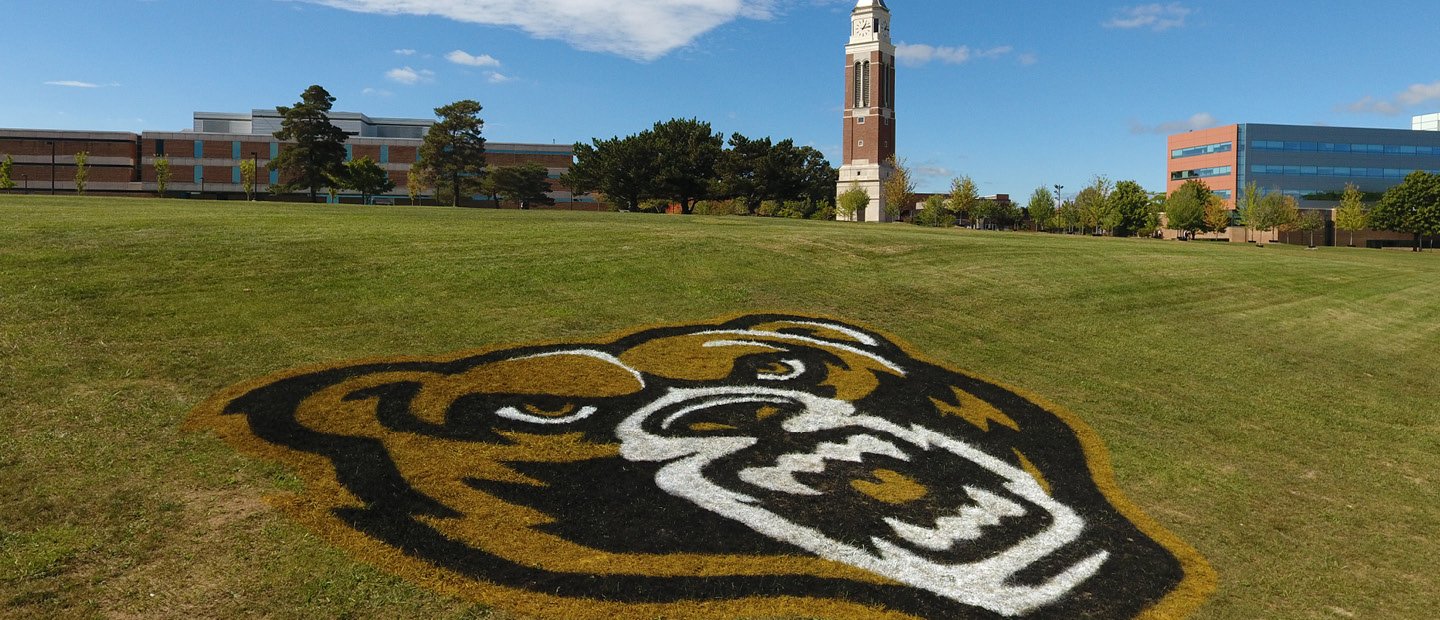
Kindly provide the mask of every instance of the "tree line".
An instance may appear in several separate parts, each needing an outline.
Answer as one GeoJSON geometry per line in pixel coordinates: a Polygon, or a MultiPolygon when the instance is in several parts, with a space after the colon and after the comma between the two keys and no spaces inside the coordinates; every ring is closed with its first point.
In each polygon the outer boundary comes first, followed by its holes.
{"type": "Polygon", "coordinates": [[[839,175],[820,151],[808,146],[797,146],[792,139],[751,138],[735,132],[727,138],[699,119],[671,119],[629,136],[575,143],[575,165],[562,178],[562,182],[579,193],[597,192],[616,209],[632,211],[658,211],[674,206],[684,213],[738,214],[813,217],[831,213],[831,202],[839,175]]]}

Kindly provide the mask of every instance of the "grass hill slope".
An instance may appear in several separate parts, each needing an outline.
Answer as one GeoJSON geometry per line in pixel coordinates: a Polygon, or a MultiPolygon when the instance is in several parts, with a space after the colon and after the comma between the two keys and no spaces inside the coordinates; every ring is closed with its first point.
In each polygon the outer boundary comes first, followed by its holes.
{"type": "Polygon", "coordinates": [[[1110,448],[1119,484],[1131,500],[1210,559],[1220,584],[1199,618],[1431,618],[1440,587],[1432,567],[1440,549],[1440,418],[1436,405],[1440,359],[1440,254],[1108,239],[743,218],[0,196],[0,592],[0,617],[488,617],[488,609],[426,591],[349,558],[261,502],[264,495],[298,489],[296,479],[279,467],[244,457],[213,437],[179,429],[189,409],[224,386],[286,368],[379,355],[429,354],[532,340],[583,339],[650,323],[704,320],[741,311],[798,311],[850,319],[892,332],[935,360],[1040,394],[1087,420],[1110,448]]]}

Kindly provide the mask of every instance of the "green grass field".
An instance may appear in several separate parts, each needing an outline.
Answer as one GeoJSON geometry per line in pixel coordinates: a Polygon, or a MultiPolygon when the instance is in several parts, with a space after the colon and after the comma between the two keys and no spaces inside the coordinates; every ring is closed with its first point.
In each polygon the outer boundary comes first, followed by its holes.
{"type": "Polygon", "coordinates": [[[245,457],[209,434],[180,430],[189,409],[227,385],[291,367],[380,355],[429,354],[530,340],[584,339],[649,323],[698,321],[740,311],[777,310],[833,315],[890,331],[933,359],[1041,394],[1082,416],[1109,445],[1121,488],[1135,503],[1206,556],[1219,574],[1219,588],[1198,618],[1431,618],[1440,593],[1434,562],[1440,555],[1440,414],[1436,413],[1440,343],[1440,253],[1189,243],[740,218],[0,196],[0,610],[5,617],[512,617],[433,593],[351,559],[263,502],[266,495],[298,490],[298,480],[278,466],[245,457]]]}

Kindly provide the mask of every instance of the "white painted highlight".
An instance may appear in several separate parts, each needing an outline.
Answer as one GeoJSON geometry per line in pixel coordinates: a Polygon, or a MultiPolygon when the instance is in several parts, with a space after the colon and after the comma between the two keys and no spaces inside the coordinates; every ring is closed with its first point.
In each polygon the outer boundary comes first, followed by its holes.
{"type": "MultiPolygon", "coordinates": [[[[1019,616],[1056,601],[1094,575],[1109,557],[1109,552],[1100,551],[1071,565],[1040,585],[1009,584],[1014,575],[1081,537],[1086,523],[1073,509],[1052,499],[1028,473],[967,443],[919,425],[906,427],[876,416],[859,413],[851,403],[791,390],[741,386],[672,390],[624,419],[616,428],[623,457],[630,461],[663,463],[654,478],[658,487],[715,513],[743,523],[759,533],[830,560],[842,562],[948,598],[1006,616],[1019,616]],[[835,460],[848,460],[872,451],[901,450],[896,443],[918,450],[944,452],[1002,476],[1003,490],[1039,508],[1050,517],[1050,526],[980,561],[940,564],[920,556],[914,549],[940,550],[982,539],[987,528],[1004,526],[1004,518],[1016,516],[1022,504],[993,492],[966,488],[977,505],[960,508],[957,515],[939,518],[932,528],[884,518],[896,537],[877,535],[870,540],[879,553],[829,537],[815,528],[783,518],[754,496],[717,485],[702,474],[712,462],[760,445],[762,437],[659,436],[645,430],[644,423],[653,416],[666,415],[666,425],[717,404],[778,402],[800,406],[800,411],[757,423],[778,423],[782,432],[799,434],[848,429],[855,431],[847,443],[818,447],[810,458],[781,459],[774,468],[746,469],[745,482],[791,494],[812,495],[816,491],[795,481],[791,472],[811,470],[835,454],[835,460]]],[[[808,339],[761,332],[767,338],[808,339]]],[[[868,521],[872,515],[855,515],[868,521]]]]}
{"type": "Polygon", "coordinates": [[[567,416],[552,418],[530,414],[522,411],[512,406],[507,406],[496,411],[496,415],[500,417],[518,421],[546,425],[559,425],[572,423],[589,417],[597,411],[597,407],[591,406],[583,407],[575,413],[567,416]]]}
{"type": "Polygon", "coordinates": [[[629,366],[613,355],[602,351],[586,349],[575,349],[549,352],[514,358],[518,360],[522,360],[571,355],[577,355],[589,357],[611,364],[629,372],[640,384],[642,388],[646,385],[643,375],[637,370],[629,366]]]}
{"type": "Polygon", "coordinates": [[[825,349],[836,349],[846,351],[875,361],[899,375],[904,376],[905,372],[899,365],[875,353],[842,343],[805,336],[779,332],[748,330],[714,330],[710,331],[697,332],[698,335],[743,336],[801,343],[825,349]]]}
{"type": "Polygon", "coordinates": [[[880,454],[907,461],[910,457],[893,444],[869,435],[854,435],[845,444],[821,443],[813,453],[783,455],[778,458],[775,466],[748,468],[738,472],[741,479],[762,488],[799,495],[820,495],[821,492],[799,482],[793,477],[797,473],[823,473],[828,461],[862,462],[865,454],[880,454]]]}
{"type": "Polygon", "coordinates": [[[898,519],[890,518],[884,519],[900,537],[917,546],[934,551],[944,551],[952,548],[961,541],[972,541],[981,538],[983,527],[999,525],[1004,517],[1022,517],[1026,512],[1020,504],[983,490],[966,485],[965,490],[976,503],[961,507],[954,516],[939,517],[932,528],[914,525],[898,519]]]}
{"type": "Polygon", "coordinates": [[[792,370],[783,374],[759,374],[757,379],[769,381],[785,381],[797,378],[803,375],[806,370],[806,366],[802,361],[795,359],[791,359],[782,361],[792,370]]]}

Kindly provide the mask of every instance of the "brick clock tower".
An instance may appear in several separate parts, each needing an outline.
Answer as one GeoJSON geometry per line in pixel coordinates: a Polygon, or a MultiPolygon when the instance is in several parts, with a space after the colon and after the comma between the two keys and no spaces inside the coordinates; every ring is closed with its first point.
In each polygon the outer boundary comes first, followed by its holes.
{"type": "Polygon", "coordinates": [[[883,192],[883,182],[889,178],[892,169],[888,163],[896,152],[894,98],[895,76],[895,49],[890,36],[890,11],[883,0],[859,0],[852,12],[850,36],[846,49],[843,156],[836,196],[858,186],[872,197],[864,211],[855,213],[854,220],[876,222],[889,221],[885,215],[886,197],[883,192]]]}

